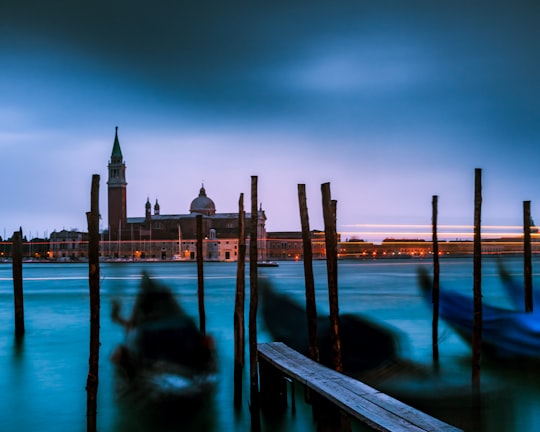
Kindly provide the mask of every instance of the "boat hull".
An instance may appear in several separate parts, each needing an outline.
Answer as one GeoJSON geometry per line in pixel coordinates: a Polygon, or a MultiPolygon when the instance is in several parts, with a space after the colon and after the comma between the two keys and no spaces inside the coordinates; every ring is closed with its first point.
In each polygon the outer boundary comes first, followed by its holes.
{"type": "Polygon", "coordinates": [[[162,286],[151,280],[144,274],[130,319],[119,318],[119,305],[113,307],[113,320],[123,325],[127,331],[124,342],[117,347],[111,359],[116,368],[118,396],[126,401],[135,401],[139,405],[164,408],[168,405],[175,407],[192,407],[198,405],[211,395],[216,384],[216,363],[213,339],[202,334],[195,325],[194,320],[185,313],[168,288],[162,286]]]}

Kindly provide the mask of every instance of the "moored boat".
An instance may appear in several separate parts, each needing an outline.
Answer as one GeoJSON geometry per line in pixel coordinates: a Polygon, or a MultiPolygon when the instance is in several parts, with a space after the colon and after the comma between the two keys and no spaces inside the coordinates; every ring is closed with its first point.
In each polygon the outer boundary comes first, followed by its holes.
{"type": "MultiPolygon", "coordinates": [[[[481,342],[482,350],[490,356],[499,360],[512,361],[540,361],[540,313],[536,312],[528,313],[509,308],[504,308],[486,303],[484,297],[482,305],[482,315],[481,342]]],[[[459,292],[441,289],[439,295],[439,315],[446,322],[468,343],[472,343],[473,327],[473,297],[459,292]]],[[[419,282],[424,298],[431,303],[432,289],[432,281],[424,268],[419,268],[419,282]]],[[[507,274],[502,280],[517,303],[516,285],[507,274]]]]}
{"type": "Polygon", "coordinates": [[[200,403],[211,394],[216,381],[216,364],[214,344],[211,338],[202,334],[191,317],[186,314],[169,289],[153,280],[146,273],[142,276],[140,288],[130,318],[120,317],[120,304],[113,301],[112,316],[113,321],[123,326],[126,331],[125,341],[117,347],[111,358],[117,368],[119,384],[120,396],[129,398],[135,395],[139,402],[143,400],[145,405],[165,405],[169,403],[176,406],[180,403],[185,407],[200,403]]]}

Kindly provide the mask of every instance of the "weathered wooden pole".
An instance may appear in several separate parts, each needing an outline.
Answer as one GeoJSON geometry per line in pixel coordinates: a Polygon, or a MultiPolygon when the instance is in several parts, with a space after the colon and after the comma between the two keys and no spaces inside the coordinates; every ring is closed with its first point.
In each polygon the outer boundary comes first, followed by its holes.
{"type": "MultiPolygon", "coordinates": [[[[314,281],[312,257],[312,246],[306,195],[306,189],[304,184],[298,184],[298,193],[300,212],[304,258],[303,256],[304,265],[306,308],[306,315],[308,327],[309,355],[312,360],[319,362],[320,356],[318,342],[317,316],[314,281]]],[[[310,401],[312,405],[312,410],[314,418],[322,425],[324,420],[319,413],[326,411],[327,406],[326,402],[319,397],[317,393],[312,394],[306,388],[305,393],[306,400],[310,401]]]]}
{"type": "Polygon", "coordinates": [[[23,286],[22,259],[22,227],[20,230],[13,233],[12,242],[12,269],[14,293],[15,330],[16,337],[21,337],[25,334],[24,315],[23,286]]]}
{"type": "Polygon", "coordinates": [[[100,331],[100,278],[99,255],[99,186],[100,176],[95,174],[92,176],[91,195],[91,211],[87,212],[88,234],[89,285],[90,295],[90,343],[89,370],[86,387],[87,393],[87,432],[95,432],[97,429],[97,398],[99,363],[100,331]]]}
{"type": "Polygon", "coordinates": [[[257,321],[258,293],[258,272],[257,268],[258,254],[258,238],[257,234],[258,228],[258,199],[257,186],[258,180],[257,176],[251,176],[251,205],[250,238],[250,296],[249,319],[249,337],[250,359],[250,383],[251,415],[251,427],[252,431],[257,432],[261,430],[260,417],[258,383],[257,356],[257,321]]]}
{"type": "Polygon", "coordinates": [[[200,331],[203,336],[206,335],[206,320],[205,316],[204,293],[204,283],[203,262],[204,258],[203,253],[203,222],[202,215],[198,214],[196,217],[197,243],[196,247],[197,257],[198,283],[198,300],[199,322],[200,331]]]}
{"type": "Polygon", "coordinates": [[[235,409],[240,410],[242,401],[242,380],[244,363],[245,327],[244,320],[245,298],[245,257],[246,253],[245,232],[245,223],[244,196],[241,192],[239,200],[239,211],[238,222],[239,226],[237,272],[234,319],[234,403],[235,409]]]}
{"type": "Polygon", "coordinates": [[[315,293],[313,268],[312,257],[313,256],[307,204],[305,184],[298,184],[298,193],[300,212],[303,246],[303,253],[305,284],[306,308],[308,329],[309,345],[309,355],[312,360],[319,362],[318,332],[317,331],[317,315],[315,293]]]}
{"type": "Polygon", "coordinates": [[[475,187],[474,210],[474,246],[473,269],[473,289],[474,299],[472,353],[472,380],[473,386],[477,391],[480,387],[480,368],[481,354],[482,332],[482,312],[481,267],[482,254],[481,233],[481,217],[482,195],[482,170],[476,167],[475,172],[475,187]]]}
{"type": "MultiPolygon", "coordinates": [[[[338,279],[338,272],[337,259],[338,247],[336,223],[336,216],[337,200],[331,200],[330,183],[325,183],[321,185],[322,196],[323,214],[325,229],[326,257],[327,266],[328,288],[330,318],[330,334],[332,345],[332,364],[335,370],[339,372],[343,372],[341,341],[339,325],[338,279]]],[[[328,430],[351,431],[351,426],[350,419],[345,412],[337,408],[333,408],[327,405],[321,405],[317,408],[323,407],[324,415],[317,412],[315,417],[319,420],[319,428],[322,430],[328,430]]],[[[316,400],[314,406],[320,404],[316,400]]]]}
{"type": "Polygon", "coordinates": [[[338,279],[337,256],[336,208],[336,200],[331,200],[330,183],[321,184],[322,196],[323,213],[325,228],[326,258],[327,266],[328,288],[330,316],[330,332],[332,344],[332,350],[333,366],[336,371],[342,372],[341,346],[339,327],[338,279]]]}
{"type": "Polygon", "coordinates": [[[433,255],[433,279],[432,300],[433,306],[432,329],[432,341],[433,361],[435,369],[438,370],[439,366],[438,328],[439,314],[440,269],[439,256],[439,251],[437,227],[438,211],[438,196],[434,195],[432,198],[432,233],[433,255]]]}
{"type": "Polygon", "coordinates": [[[523,201],[524,227],[524,280],[525,302],[525,312],[533,312],[533,297],[532,274],[532,263],[531,240],[531,222],[530,201],[523,201]]]}

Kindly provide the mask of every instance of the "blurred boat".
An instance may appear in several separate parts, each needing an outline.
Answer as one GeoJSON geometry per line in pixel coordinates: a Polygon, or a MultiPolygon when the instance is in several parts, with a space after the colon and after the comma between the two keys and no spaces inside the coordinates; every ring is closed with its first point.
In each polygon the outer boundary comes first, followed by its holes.
{"type": "MultiPolygon", "coordinates": [[[[385,362],[393,362],[397,357],[397,340],[389,330],[357,315],[345,314],[340,316],[340,326],[341,342],[343,354],[342,359],[344,369],[349,372],[360,373],[375,368],[385,362]]],[[[283,342],[295,350],[305,355],[309,353],[307,329],[307,319],[305,309],[285,294],[279,293],[272,285],[269,279],[259,278],[259,287],[261,298],[261,312],[265,325],[275,340],[283,342]]],[[[328,317],[318,316],[317,320],[318,332],[318,341],[321,363],[328,366],[332,366],[332,357],[330,329],[328,317]]]]}
{"type": "MultiPolygon", "coordinates": [[[[490,356],[502,360],[520,360],[536,361],[540,360],[540,314],[536,312],[529,313],[490,305],[483,301],[482,306],[482,325],[481,346],[483,351],[490,356]]],[[[441,289],[439,295],[439,315],[444,320],[468,343],[472,343],[473,327],[473,297],[454,291],[449,291],[441,289]]],[[[424,297],[431,305],[432,299],[432,281],[425,268],[419,268],[419,283],[424,297]]],[[[514,302],[518,302],[518,287],[507,274],[503,280],[514,302]]]]}
{"type": "MultiPolygon", "coordinates": [[[[519,311],[525,312],[525,297],[524,280],[518,280],[514,277],[511,274],[504,265],[501,259],[497,260],[498,272],[506,292],[512,303],[513,308],[519,311]]],[[[533,304],[540,305],[540,292],[537,290],[533,290],[533,304]]]]}
{"type": "Polygon", "coordinates": [[[153,280],[144,272],[130,318],[125,319],[120,316],[120,305],[117,301],[113,302],[112,313],[112,320],[125,328],[126,334],[125,341],[117,347],[110,360],[117,366],[120,396],[127,397],[147,405],[164,405],[168,403],[178,408],[180,402],[185,408],[203,401],[213,389],[216,379],[216,365],[214,344],[212,339],[202,334],[196,326],[192,318],[186,314],[169,289],[153,280]]]}

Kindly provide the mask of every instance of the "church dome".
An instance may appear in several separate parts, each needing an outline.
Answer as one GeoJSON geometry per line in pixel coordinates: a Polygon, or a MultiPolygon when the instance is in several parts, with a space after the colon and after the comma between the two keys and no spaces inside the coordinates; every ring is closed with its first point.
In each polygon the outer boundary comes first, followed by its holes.
{"type": "Polygon", "coordinates": [[[216,211],[215,206],[213,200],[207,197],[206,192],[203,185],[200,190],[199,196],[192,201],[190,207],[190,213],[198,213],[203,214],[209,216],[214,215],[216,211]]]}

